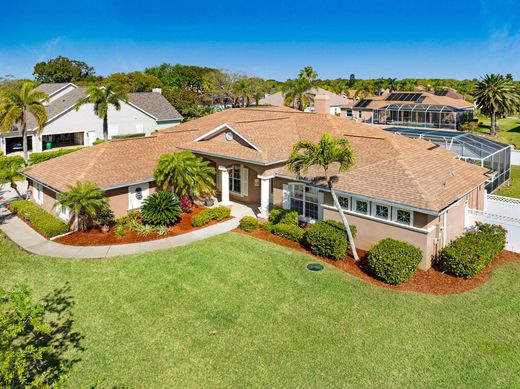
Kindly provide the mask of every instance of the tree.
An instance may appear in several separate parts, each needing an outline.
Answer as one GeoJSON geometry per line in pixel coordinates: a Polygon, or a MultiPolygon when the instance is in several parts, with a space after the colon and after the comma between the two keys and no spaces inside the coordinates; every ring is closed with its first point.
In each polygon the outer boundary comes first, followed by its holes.
{"type": "Polygon", "coordinates": [[[69,220],[69,226],[73,223],[75,218],[77,218],[79,231],[85,231],[101,211],[108,206],[108,200],[105,195],[104,191],[97,188],[96,185],[90,182],[77,182],[75,186],[71,187],[68,192],[64,192],[59,195],[54,207],[68,208],[71,212],[72,216],[69,220]]]}
{"type": "Polygon", "coordinates": [[[128,93],[139,92],[151,92],[155,88],[163,88],[163,83],[156,77],[150,74],[145,73],[137,71],[129,73],[115,73],[106,78],[105,82],[108,84],[115,83],[120,85],[121,89],[128,93]]]}
{"type": "Polygon", "coordinates": [[[282,89],[284,96],[284,104],[297,109],[303,112],[312,103],[314,99],[314,95],[311,91],[312,85],[307,81],[300,78],[292,80],[287,80],[285,84],[282,89]]]}
{"type": "Polygon", "coordinates": [[[388,78],[386,81],[386,87],[391,91],[389,92],[393,92],[397,90],[399,86],[398,82],[396,78],[388,78]]]}
{"type": "Polygon", "coordinates": [[[209,162],[197,157],[189,151],[182,151],[177,153],[167,154],[161,156],[154,172],[154,177],[157,184],[164,190],[169,190],[180,198],[187,196],[194,197],[200,197],[212,193],[215,187],[215,183],[214,179],[215,173],[215,169],[209,165],[209,162]]]}
{"type": "Polygon", "coordinates": [[[189,119],[194,118],[201,117],[204,113],[202,106],[201,96],[196,92],[186,88],[172,87],[165,87],[163,90],[163,95],[185,118],[189,119]]]}
{"type": "Polygon", "coordinates": [[[497,129],[497,116],[512,113],[516,111],[520,104],[520,95],[516,85],[513,81],[499,74],[486,74],[476,85],[473,95],[477,106],[483,113],[490,116],[491,123],[490,130],[490,135],[496,135],[497,129]]]}
{"type": "Polygon", "coordinates": [[[41,91],[35,89],[35,84],[30,82],[24,82],[20,89],[12,88],[8,87],[0,92],[0,132],[10,132],[16,125],[21,133],[23,146],[24,159],[24,163],[27,167],[28,161],[27,128],[27,122],[29,118],[29,113],[35,120],[38,135],[42,132],[47,121],[47,113],[43,102],[48,101],[48,95],[41,91]]]}
{"type": "Polygon", "coordinates": [[[145,69],[145,73],[155,76],[165,84],[165,85],[191,89],[200,92],[204,84],[204,79],[209,73],[218,71],[218,70],[206,67],[192,66],[188,66],[179,64],[173,65],[166,63],[161,64],[161,65],[145,69]]]}
{"type": "Polygon", "coordinates": [[[248,107],[250,100],[253,96],[252,85],[247,77],[244,77],[234,83],[233,88],[235,96],[235,104],[244,107],[248,107]]]}
{"type": "Polygon", "coordinates": [[[350,74],[349,81],[349,86],[350,88],[354,87],[354,85],[356,82],[356,78],[355,74],[350,74]]]}
{"type": "Polygon", "coordinates": [[[44,61],[37,63],[34,67],[33,75],[38,82],[47,83],[61,83],[81,81],[95,75],[95,71],[93,67],[88,66],[85,62],[77,60],[72,60],[66,57],[60,56],[46,62],[44,61]]]}
{"type": "Polygon", "coordinates": [[[127,93],[123,91],[120,85],[116,84],[109,84],[105,87],[98,88],[100,87],[93,86],[86,89],[86,94],[87,96],[79,100],[75,105],[75,109],[78,110],[85,104],[93,104],[94,113],[103,120],[103,136],[105,141],[108,141],[108,111],[110,106],[112,106],[117,110],[121,110],[121,102],[128,102],[128,97],[127,93]]]}
{"type": "Polygon", "coordinates": [[[355,98],[358,99],[364,99],[374,94],[375,93],[374,88],[374,86],[366,82],[362,82],[356,87],[355,98]]]}
{"type": "Polygon", "coordinates": [[[305,66],[299,73],[299,78],[307,81],[310,83],[314,83],[318,77],[318,73],[310,66],[305,66]]]}
{"type": "Polygon", "coordinates": [[[293,145],[293,150],[287,162],[289,170],[300,176],[308,171],[309,167],[316,167],[322,170],[324,174],[323,176],[314,178],[315,182],[325,181],[331,193],[336,209],[340,215],[345,228],[355,261],[359,259],[348,221],[344,214],[333,187],[334,181],[337,181],[337,177],[330,175],[330,170],[333,165],[339,165],[338,173],[344,172],[354,165],[355,161],[355,157],[347,139],[343,138],[335,138],[326,132],[318,143],[302,140],[293,145]]]}
{"type": "Polygon", "coordinates": [[[0,179],[3,181],[10,182],[10,187],[17,193],[18,197],[23,198],[23,197],[19,191],[16,180],[21,178],[19,170],[23,167],[17,163],[12,163],[5,167],[0,173],[0,179]]]}

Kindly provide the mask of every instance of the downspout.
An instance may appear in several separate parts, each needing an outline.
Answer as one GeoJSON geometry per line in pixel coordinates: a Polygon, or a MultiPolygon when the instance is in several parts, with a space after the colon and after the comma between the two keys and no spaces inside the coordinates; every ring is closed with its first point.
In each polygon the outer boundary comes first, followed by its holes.
{"type": "Polygon", "coordinates": [[[447,225],[448,214],[448,210],[446,210],[444,214],[443,221],[443,236],[442,240],[443,240],[442,244],[442,248],[446,247],[447,225]]]}

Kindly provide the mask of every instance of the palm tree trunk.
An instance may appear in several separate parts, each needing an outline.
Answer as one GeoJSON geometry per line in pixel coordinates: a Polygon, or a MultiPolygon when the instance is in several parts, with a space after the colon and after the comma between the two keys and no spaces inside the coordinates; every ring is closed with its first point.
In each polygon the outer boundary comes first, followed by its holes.
{"type": "Polygon", "coordinates": [[[490,122],[491,120],[490,134],[491,136],[495,136],[496,134],[496,113],[493,109],[490,113],[490,122]]]}
{"type": "Polygon", "coordinates": [[[350,246],[355,260],[358,261],[359,259],[352,234],[348,221],[339,202],[334,190],[333,189],[332,183],[329,179],[328,186],[330,190],[331,194],[333,198],[334,204],[341,218],[345,228],[350,246]]]}
{"type": "Polygon", "coordinates": [[[107,140],[108,142],[108,116],[106,113],[105,116],[103,118],[103,135],[105,143],[107,140]]]}
{"type": "Polygon", "coordinates": [[[18,189],[16,182],[13,180],[12,179],[10,185],[13,190],[17,193],[18,197],[23,198],[21,194],[18,189]]]}
{"type": "Polygon", "coordinates": [[[22,113],[21,128],[22,141],[23,149],[24,161],[24,165],[27,166],[28,164],[28,155],[27,132],[26,116],[25,111],[25,109],[22,113]]]}

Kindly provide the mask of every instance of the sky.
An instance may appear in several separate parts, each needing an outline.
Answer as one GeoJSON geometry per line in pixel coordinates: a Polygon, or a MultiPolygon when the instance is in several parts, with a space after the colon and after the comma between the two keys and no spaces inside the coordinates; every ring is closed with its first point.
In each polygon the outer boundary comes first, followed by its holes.
{"type": "Polygon", "coordinates": [[[308,65],[313,66],[321,78],[348,78],[352,72],[359,78],[393,77],[398,78],[477,78],[487,73],[512,73],[515,79],[520,79],[520,0],[430,0],[340,1],[300,0],[226,1],[90,0],[60,1],[0,0],[0,76],[11,74],[18,78],[32,78],[33,64],[61,55],[84,61],[95,68],[98,75],[139,70],[166,62],[213,67],[282,81],[296,76],[298,70],[308,65]]]}

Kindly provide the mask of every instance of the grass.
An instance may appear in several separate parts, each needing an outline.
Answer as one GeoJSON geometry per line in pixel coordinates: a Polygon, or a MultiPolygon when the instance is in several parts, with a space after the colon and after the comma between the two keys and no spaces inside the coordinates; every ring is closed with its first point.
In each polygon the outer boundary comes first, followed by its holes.
{"type": "Polygon", "coordinates": [[[502,196],[517,198],[520,198],[520,166],[516,166],[512,165],[511,168],[511,177],[510,186],[505,186],[498,190],[496,194],[502,196]]]}
{"type": "Polygon", "coordinates": [[[324,272],[315,273],[306,270],[305,265],[314,258],[305,254],[236,233],[229,233],[184,247],[141,255],[101,260],[61,260],[25,254],[4,238],[0,238],[0,284],[7,287],[19,281],[28,282],[38,298],[70,281],[75,301],[75,329],[85,336],[85,350],[69,375],[71,387],[78,387],[102,379],[102,387],[372,387],[519,387],[520,380],[520,262],[499,267],[489,282],[479,289],[460,295],[438,297],[383,289],[356,279],[326,263],[324,272]]]}
{"type": "MultiPolygon", "coordinates": [[[[515,146],[515,149],[520,149],[520,119],[517,115],[517,117],[509,117],[499,120],[499,131],[495,137],[486,136],[491,139],[508,144],[511,144],[515,146]]],[[[490,128],[490,119],[485,117],[480,117],[479,120],[483,122],[485,126],[479,127],[475,132],[483,135],[489,134],[490,128]]]]}

